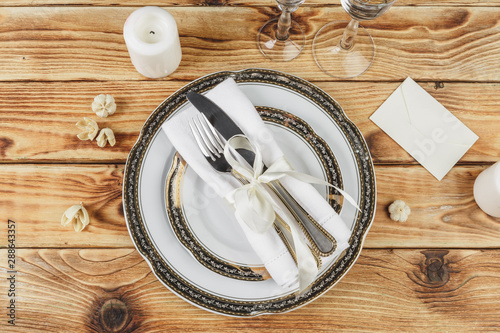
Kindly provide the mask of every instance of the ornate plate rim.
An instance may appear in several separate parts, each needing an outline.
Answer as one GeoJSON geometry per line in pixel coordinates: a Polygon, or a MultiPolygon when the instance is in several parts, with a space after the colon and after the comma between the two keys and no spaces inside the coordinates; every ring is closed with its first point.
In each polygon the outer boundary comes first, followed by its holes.
{"type": "Polygon", "coordinates": [[[146,120],[141,130],[139,137],[130,152],[125,166],[123,188],[123,207],[128,231],[137,250],[144,258],[158,279],[171,291],[185,300],[206,310],[220,314],[231,316],[244,317],[286,312],[296,309],[318,298],[337,283],[355,263],[360,254],[364,240],[375,216],[376,204],[376,184],[374,168],[370,153],[365,140],[358,128],[348,118],[339,104],[322,89],[296,76],[273,70],[252,68],[239,71],[221,71],[204,76],[189,83],[175,92],[161,103],[146,120]],[[357,150],[355,155],[360,174],[371,185],[365,189],[370,193],[361,193],[362,213],[358,215],[357,228],[352,234],[350,242],[351,246],[343,256],[314,282],[308,291],[300,295],[291,294],[286,296],[261,302],[232,300],[216,296],[192,286],[175,273],[169,266],[165,264],[153,246],[145,230],[141,230],[142,220],[139,212],[134,210],[134,205],[138,200],[137,187],[141,161],[148,145],[157,131],[150,130],[152,126],[159,126],[180,106],[186,101],[186,92],[191,91],[203,92],[230,77],[234,78],[236,82],[259,82],[281,86],[296,92],[312,101],[323,110],[335,121],[345,133],[351,147],[362,148],[357,150]],[[314,99],[309,95],[314,94],[314,99]]]}

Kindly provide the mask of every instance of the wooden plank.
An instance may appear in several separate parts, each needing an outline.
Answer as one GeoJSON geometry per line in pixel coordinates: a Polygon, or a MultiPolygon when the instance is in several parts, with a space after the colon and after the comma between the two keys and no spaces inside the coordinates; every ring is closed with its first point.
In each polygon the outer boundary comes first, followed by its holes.
{"type": "MultiPolygon", "coordinates": [[[[4,314],[3,332],[12,332],[41,330],[55,332],[100,332],[105,331],[136,332],[271,332],[314,331],[422,331],[432,327],[433,331],[467,332],[496,330],[500,317],[500,250],[364,250],[355,265],[340,282],[324,295],[311,303],[290,313],[246,319],[225,317],[202,310],[182,300],[167,289],[154,276],[145,262],[134,249],[40,249],[36,250],[19,250],[16,255],[16,327],[7,326],[4,314]]],[[[7,277],[5,260],[1,260],[0,275],[7,277]]],[[[6,292],[0,294],[0,302],[5,305],[9,300],[6,292]]],[[[6,250],[0,250],[1,258],[7,257],[6,250]]]]}
{"type": "Polygon", "coordinates": [[[377,213],[372,227],[367,237],[366,246],[370,247],[401,248],[411,247],[412,248],[426,247],[481,248],[500,248],[500,229],[498,225],[500,219],[489,216],[480,210],[473,197],[473,187],[475,179],[487,166],[471,166],[455,167],[439,182],[421,166],[408,167],[400,166],[379,166],[375,168],[377,183],[377,213]],[[399,199],[404,201],[411,207],[411,213],[408,221],[404,223],[392,221],[389,217],[388,206],[394,201],[399,199]]]}
{"type": "Polygon", "coordinates": [[[5,104],[0,107],[0,114],[2,126],[0,153],[1,159],[19,162],[36,161],[91,161],[124,162],[137,139],[141,128],[149,115],[163,100],[186,83],[180,82],[163,82],[158,81],[150,83],[130,82],[111,83],[91,82],[83,82],[9,83],[2,86],[6,89],[0,93],[5,104]],[[74,124],[84,117],[89,117],[97,121],[100,128],[109,127],[114,131],[117,143],[114,147],[99,148],[94,141],[80,141],[76,136],[80,131],[74,124]],[[101,93],[113,94],[117,104],[117,113],[107,118],[100,118],[92,111],[91,106],[94,97],[101,93]]]}
{"type": "MultiPolygon", "coordinates": [[[[496,84],[479,84],[449,83],[437,82],[418,82],[424,89],[468,127],[480,137],[466,154],[461,158],[460,163],[471,163],[494,162],[500,160],[500,153],[497,148],[500,143],[500,134],[497,129],[498,125],[496,120],[498,116],[497,106],[500,101],[498,94],[500,86],[496,84]]],[[[361,131],[369,147],[374,163],[394,163],[407,164],[416,162],[407,152],[377,126],[369,118],[396,89],[400,83],[389,84],[385,85],[379,82],[360,84],[360,83],[348,85],[344,83],[331,84],[322,82],[318,84],[340,103],[348,117],[356,124],[361,131]]]]}
{"type": "MultiPolygon", "coordinates": [[[[21,7],[17,8],[3,7],[0,11],[2,22],[0,29],[0,79],[4,81],[32,80],[39,81],[66,80],[145,80],[131,65],[122,34],[123,22],[136,7],[21,7]]],[[[500,41],[499,26],[500,8],[480,7],[394,7],[388,13],[373,21],[365,23],[374,37],[377,48],[377,55],[370,71],[355,79],[366,81],[388,81],[401,80],[409,76],[421,80],[435,80],[498,81],[500,76],[499,54],[500,41]]],[[[276,16],[276,7],[255,8],[239,7],[210,7],[188,8],[174,7],[169,9],[177,21],[183,49],[183,59],[178,70],[167,79],[191,80],[208,73],[220,70],[232,70],[250,67],[268,67],[289,72],[307,79],[316,81],[333,79],[320,71],[313,59],[311,46],[314,35],[323,25],[334,19],[347,19],[347,14],[339,7],[302,7],[293,15],[305,30],[307,43],[303,53],[291,63],[272,62],[263,57],[256,46],[255,37],[258,30],[268,19],[276,16]]]]}
{"type": "MultiPolygon", "coordinates": [[[[0,170],[0,182],[3,186],[0,190],[0,216],[13,220],[17,223],[17,246],[22,247],[88,247],[97,246],[104,247],[109,246],[114,247],[133,246],[126,227],[122,207],[122,192],[123,166],[89,165],[74,166],[70,165],[49,166],[39,165],[11,165],[0,170]],[[60,223],[62,215],[67,208],[82,201],[89,213],[91,222],[82,233],[76,233],[72,226],[63,227],[60,223]]],[[[7,234],[6,223],[2,223],[1,229],[7,234]]],[[[1,240],[2,247],[7,245],[7,238],[1,240]]]]}
{"type": "MultiPolygon", "coordinates": [[[[169,1],[151,0],[3,0],[0,6],[10,7],[19,6],[69,6],[269,6],[272,1],[260,0],[255,1],[241,0],[232,0],[228,1],[214,0],[206,0],[201,2],[190,0],[169,1]]],[[[432,0],[397,0],[393,6],[476,6],[496,6],[500,4],[499,0],[445,0],[437,2],[432,0]]],[[[309,0],[301,6],[340,6],[340,1],[326,3],[320,0],[309,0]]]]}
{"type": "MultiPolygon", "coordinates": [[[[120,81],[116,82],[0,82],[0,121],[2,128],[0,135],[0,162],[75,162],[124,163],[146,119],[160,103],[187,82],[171,81],[120,81]],[[101,128],[109,127],[115,131],[117,143],[114,147],[99,148],[95,142],[77,140],[76,136],[79,131],[74,124],[85,116],[95,119],[101,128]],[[117,103],[117,112],[109,118],[99,119],[91,110],[92,99],[101,92],[113,95],[117,103]]],[[[490,163],[500,159],[500,154],[497,148],[500,144],[500,136],[497,123],[500,100],[500,85],[492,84],[444,83],[440,89],[436,82],[419,82],[426,90],[476,133],[481,137],[460,161],[464,163],[490,163]]],[[[348,116],[360,129],[367,141],[375,163],[415,163],[414,159],[371,121],[369,117],[391,94],[398,86],[400,82],[317,82],[317,85],[338,101],[348,116]]]]}
{"type": "MultiPolygon", "coordinates": [[[[1,165],[0,170],[0,215],[4,220],[11,219],[18,223],[17,241],[18,247],[53,247],[57,248],[72,247],[131,247],[132,243],[127,230],[122,208],[122,189],[123,165],[1,165]],[[69,206],[83,202],[90,215],[91,223],[83,232],[77,234],[71,226],[63,227],[59,223],[63,213],[69,206]]],[[[376,166],[377,188],[377,214],[366,239],[365,248],[500,248],[500,230],[498,226],[499,219],[490,217],[480,210],[474,201],[472,190],[475,178],[487,166],[476,165],[455,167],[440,183],[421,166],[376,166]],[[387,207],[396,199],[402,199],[411,207],[412,212],[407,223],[394,222],[388,218],[387,207]]],[[[7,234],[7,223],[0,223],[0,234],[7,234]]],[[[6,247],[7,237],[0,239],[0,247],[6,247]]]]}

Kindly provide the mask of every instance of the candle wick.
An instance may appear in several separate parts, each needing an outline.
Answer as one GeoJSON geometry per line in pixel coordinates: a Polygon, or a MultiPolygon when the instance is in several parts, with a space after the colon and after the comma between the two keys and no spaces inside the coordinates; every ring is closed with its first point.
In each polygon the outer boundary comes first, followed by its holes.
{"type": "Polygon", "coordinates": [[[154,35],[156,33],[153,31],[149,31],[151,32],[149,33],[154,35]]]}

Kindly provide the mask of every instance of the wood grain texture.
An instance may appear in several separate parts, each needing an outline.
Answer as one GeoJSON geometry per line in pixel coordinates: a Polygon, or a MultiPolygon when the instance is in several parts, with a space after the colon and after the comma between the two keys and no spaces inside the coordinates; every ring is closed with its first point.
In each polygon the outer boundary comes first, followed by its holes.
{"type": "MultiPolygon", "coordinates": [[[[122,35],[123,23],[135,7],[6,7],[0,8],[0,80],[5,81],[29,80],[33,81],[74,80],[146,80],[132,67],[122,35]]],[[[409,76],[417,80],[462,81],[485,81],[498,82],[500,77],[499,54],[500,40],[499,27],[500,7],[395,7],[376,20],[365,23],[375,40],[377,47],[377,55],[371,69],[355,80],[370,81],[388,81],[401,80],[409,76]]],[[[233,70],[251,67],[267,67],[288,72],[312,81],[334,80],[319,70],[313,59],[311,47],[313,36],[325,24],[333,20],[347,19],[347,14],[339,7],[302,7],[294,15],[306,33],[307,44],[303,52],[292,64],[273,62],[264,58],[256,46],[255,35],[264,22],[278,14],[275,7],[201,7],[196,8],[184,7],[174,7],[169,10],[178,22],[183,54],[183,59],[178,70],[165,80],[192,80],[209,73],[221,70],[233,70]]]]}
{"type": "MultiPolygon", "coordinates": [[[[163,100],[188,82],[185,81],[120,81],[108,82],[0,82],[0,121],[2,128],[0,135],[0,163],[72,162],[124,163],[146,119],[163,100]],[[94,141],[79,141],[76,136],[79,131],[74,124],[85,116],[95,119],[101,128],[110,127],[115,133],[117,144],[113,147],[99,148],[94,141]],[[92,98],[101,93],[114,95],[118,111],[110,117],[100,120],[91,110],[92,98]]],[[[473,131],[481,137],[463,157],[459,163],[490,163],[500,159],[500,134],[497,121],[500,114],[500,85],[496,84],[419,82],[425,89],[473,131]]],[[[410,155],[368,118],[391,94],[401,82],[316,82],[318,86],[339,102],[348,117],[359,127],[367,142],[375,163],[417,163],[410,155]]]]}
{"type": "Polygon", "coordinates": [[[480,210],[473,197],[473,188],[475,179],[487,166],[478,165],[455,167],[439,182],[426,170],[419,166],[377,166],[375,170],[377,182],[377,211],[374,223],[368,234],[366,242],[367,247],[405,248],[406,247],[417,248],[422,247],[451,248],[500,248],[500,219],[489,216],[480,210]],[[411,213],[408,221],[404,223],[392,221],[389,217],[388,206],[397,199],[405,201],[411,207],[411,213]]]}
{"type": "MultiPolygon", "coordinates": [[[[41,249],[37,250],[18,250],[17,257],[16,305],[17,309],[16,329],[3,326],[2,332],[36,331],[53,332],[109,332],[118,327],[120,332],[238,332],[343,331],[347,329],[354,331],[385,331],[389,326],[392,331],[422,331],[430,328],[434,331],[462,332],[495,330],[500,319],[500,250],[364,250],[355,265],[340,282],[324,295],[311,303],[290,313],[246,319],[224,317],[204,311],[175,296],[154,277],[145,261],[132,249],[41,249]]],[[[7,300],[5,293],[0,293],[0,301],[3,305],[7,300]]],[[[5,265],[2,260],[0,274],[5,277],[5,265]]],[[[0,250],[0,256],[6,257],[6,250],[0,250]]]]}
{"type": "MultiPolygon", "coordinates": [[[[18,222],[17,246],[30,248],[56,247],[132,247],[123,214],[121,197],[122,189],[123,165],[2,165],[0,169],[0,217],[18,222]],[[89,212],[92,223],[83,231],[77,234],[71,226],[65,227],[60,226],[60,218],[67,208],[82,201],[89,212]]],[[[375,171],[377,179],[377,213],[364,245],[368,248],[500,248],[500,219],[490,217],[480,210],[473,199],[472,189],[475,178],[487,166],[475,165],[455,167],[440,183],[421,166],[376,166],[375,171]],[[413,210],[407,223],[394,222],[388,217],[387,208],[395,199],[403,199],[413,210]]],[[[7,234],[5,222],[0,227],[0,234],[7,234]]],[[[0,247],[6,247],[7,237],[0,239],[0,247]]]]}
{"type": "Polygon", "coordinates": [[[476,175],[500,158],[499,108],[500,100],[500,0],[398,0],[393,8],[376,20],[364,23],[373,37],[378,51],[371,70],[356,79],[342,82],[323,74],[314,62],[311,49],[315,33],[329,21],[349,18],[338,1],[308,0],[293,15],[306,32],[306,46],[301,56],[289,63],[272,62],[263,57],[256,46],[256,33],[263,23],[279,14],[275,0],[94,0],[3,0],[0,4],[0,230],[0,279],[5,279],[0,294],[1,332],[325,332],[335,331],[380,332],[436,331],[449,332],[498,331],[500,319],[500,220],[484,214],[473,201],[472,189],[476,175]],[[185,84],[204,75],[223,70],[239,70],[251,67],[269,68],[293,74],[317,84],[341,104],[349,118],[360,128],[372,153],[377,181],[377,213],[357,263],[335,287],[313,302],[291,313],[246,319],[224,317],[199,309],[174,295],[156,279],[145,260],[136,252],[128,233],[122,207],[123,165],[147,117],[163,100],[185,84]],[[368,118],[408,75],[481,137],[442,181],[438,182],[368,118]],[[166,79],[150,80],[137,73],[132,65],[122,36],[123,24],[132,11],[147,4],[167,7],[179,25],[183,56],[179,69],[166,79]],[[9,303],[7,261],[7,218],[16,221],[16,327],[8,327],[5,306],[9,303]],[[116,147],[99,148],[94,142],[77,140],[75,123],[85,115],[97,120],[100,127],[112,127],[117,137],[116,147]],[[64,209],[82,201],[90,214],[91,224],[80,233],[59,224],[64,209]],[[89,108],[94,97],[102,92],[114,95],[119,109],[111,118],[98,119],[89,108]],[[407,223],[390,221],[386,207],[396,199],[405,200],[413,210],[407,223]]]}
{"type": "MultiPolygon", "coordinates": [[[[181,0],[176,1],[168,0],[164,1],[158,0],[4,0],[0,3],[0,7],[31,6],[29,7],[42,6],[56,6],[54,5],[65,6],[136,6],[140,7],[149,5],[150,6],[268,6],[274,4],[274,1],[262,0],[251,1],[247,0],[181,0]]],[[[495,6],[500,4],[499,0],[444,0],[440,1],[428,0],[397,0],[393,6],[437,6],[441,7],[448,6],[472,6],[476,7],[483,6],[495,6]]],[[[326,2],[321,0],[309,0],[301,6],[340,6],[340,0],[326,2]]]]}
{"type": "Polygon", "coordinates": [[[112,82],[73,82],[69,83],[55,82],[40,83],[31,82],[27,83],[5,83],[4,97],[0,103],[0,117],[3,129],[0,135],[0,160],[19,162],[39,161],[50,162],[55,161],[76,162],[102,161],[123,163],[136,140],[145,121],[152,111],[170,94],[186,83],[182,82],[153,82],[146,84],[130,82],[121,82],[117,84],[112,82]],[[100,128],[109,127],[114,131],[117,143],[112,147],[99,148],[95,141],[81,141],[76,136],[80,131],[74,124],[84,117],[88,117],[97,121],[100,128]],[[112,94],[116,100],[118,112],[107,118],[100,118],[92,111],[91,106],[94,97],[101,93],[112,94]]]}
{"type": "MultiPolygon", "coordinates": [[[[89,165],[62,165],[58,166],[42,165],[12,165],[6,168],[1,168],[0,175],[0,215],[5,219],[11,219],[17,223],[17,247],[52,247],[133,246],[126,227],[123,213],[121,196],[122,192],[123,166],[89,165]],[[76,233],[71,225],[66,227],[61,226],[61,218],[66,209],[82,201],[90,215],[91,223],[80,233],[76,233]]],[[[8,238],[4,237],[0,242],[1,246],[6,246],[8,238]]],[[[0,228],[7,235],[6,222],[0,228]]]]}

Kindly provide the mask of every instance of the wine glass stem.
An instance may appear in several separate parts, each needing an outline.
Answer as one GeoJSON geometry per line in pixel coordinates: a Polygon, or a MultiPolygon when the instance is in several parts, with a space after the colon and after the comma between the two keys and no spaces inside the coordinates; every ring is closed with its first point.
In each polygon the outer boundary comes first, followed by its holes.
{"type": "Polygon", "coordinates": [[[283,9],[278,21],[276,35],[276,39],[283,41],[287,40],[289,36],[289,28],[290,30],[292,20],[291,19],[291,13],[287,8],[283,9]]]}
{"type": "Polygon", "coordinates": [[[359,25],[359,21],[352,19],[347,26],[344,31],[342,39],[340,43],[340,47],[345,50],[349,50],[350,49],[354,46],[354,41],[357,34],[359,25]]]}

